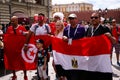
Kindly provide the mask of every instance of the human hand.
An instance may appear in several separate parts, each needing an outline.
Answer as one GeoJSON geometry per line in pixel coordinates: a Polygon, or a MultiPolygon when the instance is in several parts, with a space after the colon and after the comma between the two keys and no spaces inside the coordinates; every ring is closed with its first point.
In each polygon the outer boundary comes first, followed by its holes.
{"type": "Polygon", "coordinates": [[[24,44],[24,49],[23,49],[25,53],[28,51],[28,45],[26,44],[24,44]]]}
{"type": "Polygon", "coordinates": [[[68,38],[65,36],[64,36],[61,38],[65,41],[68,41],[68,38]]]}
{"type": "Polygon", "coordinates": [[[112,44],[115,44],[116,42],[116,38],[111,35],[111,34],[107,32],[108,33],[103,34],[105,35],[111,40],[112,44]]]}
{"type": "Polygon", "coordinates": [[[108,32],[103,35],[105,35],[109,38],[113,36],[108,32]]]}
{"type": "Polygon", "coordinates": [[[47,69],[46,68],[46,65],[43,65],[43,70],[47,69]]]}

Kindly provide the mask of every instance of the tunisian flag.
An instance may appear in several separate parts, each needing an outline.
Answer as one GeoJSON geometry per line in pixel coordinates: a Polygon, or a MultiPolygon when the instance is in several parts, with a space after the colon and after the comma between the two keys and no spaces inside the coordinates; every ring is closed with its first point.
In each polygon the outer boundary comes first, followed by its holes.
{"type": "Polygon", "coordinates": [[[25,42],[26,38],[25,36],[16,35],[6,34],[4,36],[4,42],[5,46],[4,53],[4,58],[5,68],[11,70],[29,70],[36,69],[36,64],[35,59],[36,57],[37,49],[34,44],[34,39],[30,39],[33,40],[32,43],[29,44],[29,49],[26,54],[23,50],[23,46],[25,42]]]}
{"type": "Polygon", "coordinates": [[[5,34],[4,37],[4,42],[5,46],[4,53],[4,58],[5,68],[11,70],[32,70],[38,68],[36,67],[37,65],[37,60],[36,62],[37,58],[36,60],[37,56],[37,49],[35,45],[35,41],[38,39],[43,39],[45,44],[45,48],[49,46],[51,44],[51,40],[50,36],[45,35],[41,36],[32,36],[28,45],[28,49],[29,48],[27,52],[25,53],[23,50],[23,46],[25,42],[26,38],[25,36],[16,35],[12,34],[14,35],[9,34],[5,34]]]}
{"type": "Polygon", "coordinates": [[[98,36],[89,38],[85,38],[77,40],[73,40],[72,43],[72,45],[68,45],[68,43],[62,40],[57,38],[53,38],[52,41],[52,45],[54,61],[56,65],[61,65],[64,70],[79,70],[88,71],[97,72],[110,73],[112,72],[110,60],[111,47],[111,43],[108,38],[104,35],[100,35],[102,36],[98,36]]]}

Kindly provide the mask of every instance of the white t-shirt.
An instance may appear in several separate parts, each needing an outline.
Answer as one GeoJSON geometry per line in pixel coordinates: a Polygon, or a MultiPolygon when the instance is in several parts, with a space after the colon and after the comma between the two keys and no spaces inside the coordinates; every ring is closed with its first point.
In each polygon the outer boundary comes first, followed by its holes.
{"type": "Polygon", "coordinates": [[[31,26],[30,31],[31,31],[35,33],[35,35],[45,35],[48,34],[48,32],[50,33],[51,32],[50,26],[48,24],[43,24],[42,26],[38,25],[38,23],[34,24],[31,26]],[[47,30],[45,26],[47,26],[48,29],[48,32],[47,32],[47,30]],[[36,28],[36,25],[39,26],[36,28]],[[36,29],[36,30],[35,30],[36,29]]]}
{"type": "Polygon", "coordinates": [[[59,34],[55,36],[58,38],[61,38],[62,40],[63,35],[63,31],[59,32],[59,34]]]}

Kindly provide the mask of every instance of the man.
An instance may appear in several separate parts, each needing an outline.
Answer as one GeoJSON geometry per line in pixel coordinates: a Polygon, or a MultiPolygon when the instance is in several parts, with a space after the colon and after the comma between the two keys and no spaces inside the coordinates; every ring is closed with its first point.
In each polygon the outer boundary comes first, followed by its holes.
{"type": "Polygon", "coordinates": [[[33,24],[38,23],[38,14],[34,14],[34,20],[33,24]]]}
{"type": "MultiPolygon", "coordinates": [[[[26,41],[24,45],[24,51],[27,51],[28,48],[28,44],[31,37],[33,35],[37,36],[42,35],[50,35],[51,34],[51,30],[48,24],[45,24],[45,15],[43,13],[39,13],[41,14],[38,14],[38,23],[32,25],[26,38],[26,41]]],[[[46,53],[48,53],[48,48],[46,48],[46,53]]]]}
{"type": "MultiPolygon", "coordinates": [[[[69,46],[70,45],[72,44],[72,40],[74,40],[82,38],[85,36],[85,29],[82,25],[81,27],[79,23],[78,25],[78,21],[77,16],[76,14],[71,14],[68,16],[69,22],[70,24],[66,27],[65,28],[63,34],[63,40],[67,42],[68,42],[69,46]]],[[[83,80],[83,79],[79,77],[81,77],[79,73],[79,71],[75,70],[71,71],[67,70],[66,69],[65,74],[61,74],[61,75],[65,75],[67,78],[67,80],[83,80]]]]}
{"type": "MultiPolygon", "coordinates": [[[[6,34],[11,34],[22,35],[26,35],[26,30],[24,26],[22,26],[18,25],[18,17],[17,16],[13,16],[11,19],[11,26],[8,27],[6,34]]],[[[13,71],[13,75],[12,80],[16,80],[17,78],[15,71],[14,69],[13,71]]],[[[24,80],[28,80],[26,70],[24,70],[24,80]]],[[[12,46],[12,45],[11,44],[11,46],[12,46]]],[[[19,64],[19,63],[18,62],[18,64],[19,64]]],[[[22,66],[22,65],[21,64],[21,66],[22,66]]]]}
{"type": "Polygon", "coordinates": [[[32,34],[34,33],[36,35],[44,35],[52,33],[51,32],[49,25],[44,23],[44,19],[45,15],[41,13],[39,14],[38,15],[38,23],[32,25],[29,31],[29,35],[28,33],[26,41],[25,44],[26,47],[27,45],[28,44],[32,34]]]}
{"type": "Polygon", "coordinates": [[[85,30],[84,27],[79,25],[78,22],[77,15],[75,14],[70,14],[68,17],[70,25],[69,23],[68,25],[64,30],[63,36],[64,36],[63,38],[65,40],[71,39],[72,37],[72,40],[77,39],[83,38],[85,34],[85,30]],[[66,37],[68,38],[64,38],[65,37],[66,37]]]}
{"type": "MultiPolygon", "coordinates": [[[[120,66],[119,58],[120,52],[120,29],[118,25],[117,27],[116,20],[114,18],[112,21],[112,28],[113,26],[112,31],[112,35],[116,38],[117,42],[117,43],[112,46],[115,47],[115,51],[117,60],[117,65],[120,66]]],[[[112,53],[111,55],[111,64],[112,62],[112,53]]]]}
{"type": "MultiPolygon", "coordinates": [[[[100,15],[99,17],[98,13],[94,13],[91,15],[91,19],[92,27],[89,27],[86,33],[87,38],[88,37],[97,36],[104,34],[110,39],[112,43],[115,43],[116,42],[115,39],[111,34],[111,32],[108,27],[102,26],[100,23],[100,15]]],[[[111,72],[106,73],[100,72],[87,72],[87,75],[85,80],[89,80],[87,79],[94,80],[112,80],[112,72],[110,73],[111,72]]],[[[109,66],[110,68],[112,67],[110,66],[109,66]]],[[[106,63],[105,65],[107,66],[106,63]]],[[[104,44],[103,45],[104,47],[104,44]]]]}

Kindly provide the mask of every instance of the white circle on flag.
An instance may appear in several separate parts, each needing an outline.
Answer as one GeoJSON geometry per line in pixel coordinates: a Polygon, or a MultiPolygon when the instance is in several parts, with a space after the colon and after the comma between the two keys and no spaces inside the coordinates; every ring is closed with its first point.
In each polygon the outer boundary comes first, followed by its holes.
{"type": "Polygon", "coordinates": [[[24,61],[29,63],[33,63],[36,57],[37,51],[37,49],[35,45],[33,44],[28,44],[28,50],[26,54],[23,49],[25,48],[23,46],[22,51],[22,55],[21,53],[23,60],[24,58],[24,61]]]}

